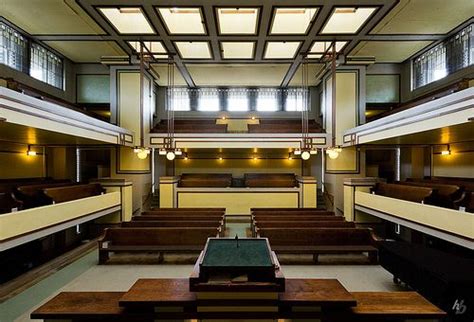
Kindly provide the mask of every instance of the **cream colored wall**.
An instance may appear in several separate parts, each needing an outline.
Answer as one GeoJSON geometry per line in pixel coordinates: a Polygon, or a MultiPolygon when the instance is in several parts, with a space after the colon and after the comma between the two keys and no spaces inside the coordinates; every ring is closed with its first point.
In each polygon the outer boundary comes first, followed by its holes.
{"type": "Polygon", "coordinates": [[[139,136],[141,132],[140,127],[140,112],[139,114],[140,106],[140,73],[136,71],[118,71],[118,91],[117,96],[119,121],[118,125],[134,132],[135,133],[134,140],[134,145],[140,145],[140,138],[139,136]]]}
{"type": "MultiPolygon", "coordinates": [[[[16,178],[40,177],[45,176],[43,168],[44,155],[31,156],[27,156],[26,153],[28,147],[23,145],[15,145],[2,142],[2,145],[0,149],[0,179],[16,178]]],[[[36,151],[40,152],[43,150],[39,149],[36,151]]]]}
{"type": "Polygon", "coordinates": [[[242,177],[246,173],[294,173],[297,175],[301,175],[301,160],[297,159],[290,160],[286,159],[260,159],[256,160],[250,159],[225,159],[221,160],[215,159],[190,159],[188,160],[180,159],[175,160],[175,172],[177,176],[183,173],[231,173],[235,177],[242,177]]]}
{"type": "MultiPolygon", "coordinates": [[[[358,75],[355,71],[348,70],[344,71],[338,71],[336,77],[336,116],[336,126],[335,131],[336,141],[336,145],[342,145],[342,134],[345,130],[357,126],[358,105],[359,95],[358,75]]],[[[365,177],[365,152],[362,148],[359,154],[358,173],[353,173],[357,168],[355,151],[347,150],[342,152],[337,160],[328,160],[326,163],[326,171],[339,172],[343,173],[325,173],[325,189],[334,199],[334,205],[327,204],[328,208],[332,206],[333,210],[340,214],[344,213],[344,190],[343,183],[345,178],[365,177]]],[[[324,96],[326,126],[327,132],[332,132],[331,118],[333,117],[332,112],[332,79],[330,76],[326,81],[324,96]]]]}
{"type": "MultiPolygon", "coordinates": [[[[151,190],[151,173],[117,173],[116,160],[116,150],[111,148],[111,178],[120,178],[132,182],[133,186],[133,212],[143,210],[143,207],[147,200],[150,196],[151,190]]],[[[137,158],[137,162],[143,162],[135,156],[133,156],[137,158]]],[[[149,161],[149,156],[145,161],[149,161]]]]}
{"type": "Polygon", "coordinates": [[[432,157],[433,162],[432,175],[435,176],[461,177],[474,178],[474,143],[464,143],[462,144],[451,144],[450,148],[452,152],[451,155],[443,156],[437,153],[446,148],[446,145],[434,147],[434,153],[432,157]]]}
{"type": "MultiPolygon", "coordinates": [[[[337,174],[325,173],[325,187],[330,195],[332,195],[334,199],[334,209],[333,209],[336,213],[341,214],[344,212],[344,187],[343,183],[345,178],[350,178],[365,177],[366,170],[365,154],[365,150],[362,148],[360,148],[359,155],[359,173],[343,173],[337,174]]],[[[332,205],[328,204],[326,205],[329,207],[332,205]]]]}

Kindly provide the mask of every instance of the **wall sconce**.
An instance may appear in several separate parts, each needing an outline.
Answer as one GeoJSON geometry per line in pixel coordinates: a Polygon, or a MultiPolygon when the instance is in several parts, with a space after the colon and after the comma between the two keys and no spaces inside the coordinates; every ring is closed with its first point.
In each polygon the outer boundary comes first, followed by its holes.
{"type": "Polygon", "coordinates": [[[30,149],[32,148],[29,146],[28,145],[28,149],[26,153],[28,156],[36,156],[37,154],[37,152],[30,149]]]}
{"type": "Polygon", "coordinates": [[[133,150],[135,154],[136,154],[139,159],[143,160],[147,158],[150,153],[150,149],[142,147],[135,147],[133,150]]]}
{"type": "Polygon", "coordinates": [[[338,147],[330,147],[326,149],[326,153],[329,157],[331,159],[337,159],[339,155],[342,151],[342,148],[338,147]]]}
{"type": "Polygon", "coordinates": [[[446,150],[442,150],[441,153],[441,155],[446,156],[451,155],[451,152],[449,144],[448,143],[447,148],[446,150]]]}

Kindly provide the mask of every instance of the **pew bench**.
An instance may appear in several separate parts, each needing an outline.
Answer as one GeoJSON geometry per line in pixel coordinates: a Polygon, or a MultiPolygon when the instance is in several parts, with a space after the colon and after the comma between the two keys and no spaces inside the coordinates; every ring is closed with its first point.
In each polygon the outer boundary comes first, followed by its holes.
{"type": "Polygon", "coordinates": [[[253,211],[252,213],[253,215],[274,216],[284,216],[288,215],[295,216],[299,215],[304,216],[308,216],[312,215],[317,216],[334,216],[335,214],[334,212],[330,211],[326,211],[302,210],[296,211],[280,210],[276,210],[270,211],[264,210],[266,211],[253,211]]]}
{"type": "Polygon", "coordinates": [[[313,255],[313,260],[317,263],[319,254],[337,254],[360,253],[367,253],[369,263],[377,264],[378,250],[375,244],[375,239],[370,229],[366,228],[293,228],[289,229],[283,228],[260,228],[257,237],[264,237],[268,238],[272,249],[278,254],[309,254],[313,255]]]}
{"type": "Polygon", "coordinates": [[[99,248],[99,264],[105,264],[109,258],[109,253],[112,252],[116,253],[121,252],[154,252],[159,253],[160,257],[165,253],[194,253],[199,252],[203,249],[208,237],[219,237],[221,229],[213,227],[208,228],[198,227],[166,227],[152,228],[148,227],[146,228],[106,228],[104,236],[98,240],[99,248]]]}
{"type": "Polygon", "coordinates": [[[151,216],[155,216],[153,215],[160,216],[182,216],[180,217],[188,216],[191,218],[195,217],[204,216],[211,218],[221,217],[224,216],[224,212],[220,211],[203,211],[199,210],[179,211],[180,212],[164,210],[162,211],[155,210],[151,210],[153,211],[146,211],[142,212],[142,215],[151,216]]]}
{"type": "Polygon", "coordinates": [[[82,184],[76,185],[63,187],[49,188],[43,190],[45,196],[49,197],[52,203],[58,203],[70,201],[90,197],[100,195],[106,192],[105,191],[100,184],[82,184]]]}
{"type": "Polygon", "coordinates": [[[420,203],[428,203],[433,196],[435,190],[431,188],[414,186],[408,186],[396,184],[377,183],[375,187],[372,189],[372,193],[383,196],[397,199],[420,203]]]}
{"type": "Polygon", "coordinates": [[[268,211],[286,211],[297,212],[304,211],[323,212],[328,212],[328,211],[320,209],[314,208],[309,208],[301,207],[303,208],[289,207],[276,208],[274,207],[269,208],[267,207],[264,207],[260,208],[250,208],[251,212],[268,211]]]}
{"type": "Polygon", "coordinates": [[[13,198],[10,193],[0,193],[0,214],[9,213],[14,211],[18,211],[23,209],[23,203],[13,198]]]}
{"type": "Polygon", "coordinates": [[[219,227],[223,226],[223,221],[180,221],[164,220],[159,221],[138,221],[122,222],[122,227],[215,227],[219,227]]]}
{"type": "Polygon", "coordinates": [[[427,187],[436,190],[436,195],[432,196],[428,201],[429,204],[452,209],[457,209],[459,204],[461,203],[465,196],[462,188],[456,185],[444,184],[440,183],[424,182],[416,182],[406,181],[404,182],[396,182],[397,184],[411,186],[427,187]]]}
{"type": "Polygon", "coordinates": [[[207,174],[189,173],[185,173],[181,175],[178,185],[180,187],[230,187],[232,184],[232,174],[210,174],[212,173],[207,174]]]}
{"type": "Polygon", "coordinates": [[[217,211],[224,212],[225,214],[226,208],[215,208],[199,207],[193,208],[195,207],[171,208],[159,208],[153,207],[148,211],[172,211],[176,212],[199,211],[217,211]]]}
{"type": "Polygon", "coordinates": [[[257,214],[259,215],[252,215],[252,219],[258,221],[344,221],[345,219],[344,217],[340,216],[316,215],[291,215],[281,216],[267,215],[263,215],[257,214]]]}
{"type": "Polygon", "coordinates": [[[224,217],[222,216],[211,217],[207,216],[195,216],[189,217],[191,216],[171,215],[160,215],[156,214],[152,215],[146,214],[136,216],[132,217],[132,221],[191,221],[189,220],[196,221],[206,221],[213,220],[217,222],[218,221],[224,220],[224,217]]]}
{"type": "Polygon", "coordinates": [[[259,228],[286,228],[290,229],[295,228],[355,228],[355,222],[339,221],[258,221],[260,222],[254,221],[253,224],[254,229],[253,230],[254,236],[258,235],[259,228]]]}
{"type": "Polygon", "coordinates": [[[295,175],[291,173],[245,173],[244,176],[244,183],[245,187],[269,187],[273,188],[280,187],[294,187],[298,186],[297,180],[295,175]]]}
{"type": "Polygon", "coordinates": [[[28,209],[42,206],[47,205],[51,203],[51,198],[45,196],[43,189],[71,186],[75,185],[69,181],[64,182],[56,182],[40,184],[26,185],[19,186],[12,192],[15,198],[23,203],[24,209],[28,209]]]}

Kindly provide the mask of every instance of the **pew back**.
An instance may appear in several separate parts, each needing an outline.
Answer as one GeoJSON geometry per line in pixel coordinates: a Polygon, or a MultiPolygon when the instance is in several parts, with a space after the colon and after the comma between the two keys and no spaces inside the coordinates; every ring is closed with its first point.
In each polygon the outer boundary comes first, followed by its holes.
{"type": "Polygon", "coordinates": [[[44,194],[50,198],[55,203],[65,202],[78,199],[100,195],[106,191],[98,184],[85,184],[83,185],[76,185],[72,186],[51,188],[43,189],[44,194]]]}
{"type": "Polygon", "coordinates": [[[164,220],[159,221],[140,221],[122,222],[122,227],[217,227],[221,226],[221,222],[217,221],[180,221],[164,220]]]}
{"type": "Polygon", "coordinates": [[[294,187],[298,185],[295,175],[291,173],[245,173],[244,176],[244,183],[246,187],[294,187]]]}
{"type": "Polygon", "coordinates": [[[373,191],[375,194],[387,197],[409,201],[421,203],[421,202],[426,203],[433,194],[434,189],[425,187],[410,186],[394,184],[381,183],[377,183],[373,191]]]}
{"type": "Polygon", "coordinates": [[[324,215],[320,216],[316,215],[289,215],[285,216],[261,215],[257,214],[259,215],[253,215],[253,219],[259,222],[262,221],[295,221],[293,222],[302,221],[344,221],[344,217],[340,216],[332,216],[324,215]]]}
{"type": "Polygon", "coordinates": [[[108,241],[113,245],[130,246],[140,246],[155,245],[159,246],[192,245],[200,245],[204,246],[208,237],[215,237],[219,235],[218,229],[212,227],[206,228],[199,227],[159,228],[105,228],[105,234],[101,242],[108,241]]]}
{"type": "Polygon", "coordinates": [[[214,220],[215,222],[219,222],[224,219],[223,216],[219,217],[199,216],[195,216],[189,217],[191,216],[169,215],[138,215],[140,216],[136,216],[132,217],[132,221],[190,221],[188,220],[197,221],[210,221],[214,220]]]}
{"type": "Polygon", "coordinates": [[[289,245],[310,246],[314,245],[329,246],[352,245],[368,245],[372,244],[372,239],[370,230],[366,228],[294,228],[290,229],[280,228],[260,228],[259,233],[260,237],[267,237],[271,245],[283,245],[281,246],[289,245]]]}
{"type": "Polygon", "coordinates": [[[341,228],[355,228],[355,222],[337,221],[258,221],[254,223],[259,229],[262,228],[334,228],[332,227],[341,228]]]}

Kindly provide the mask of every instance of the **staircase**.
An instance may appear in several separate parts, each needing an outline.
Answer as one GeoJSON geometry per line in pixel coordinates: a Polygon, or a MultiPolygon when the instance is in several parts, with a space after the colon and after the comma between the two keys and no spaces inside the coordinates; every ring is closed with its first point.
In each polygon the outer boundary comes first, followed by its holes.
{"type": "Polygon", "coordinates": [[[326,209],[326,205],[325,200],[323,193],[321,189],[317,189],[317,209],[326,209]]]}
{"type": "Polygon", "coordinates": [[[159,194],[157,194],[155,193],[151,198],[151,202],[150,207],[153,208],[158,208],[160,207],[159,198],[159,194]]]}

